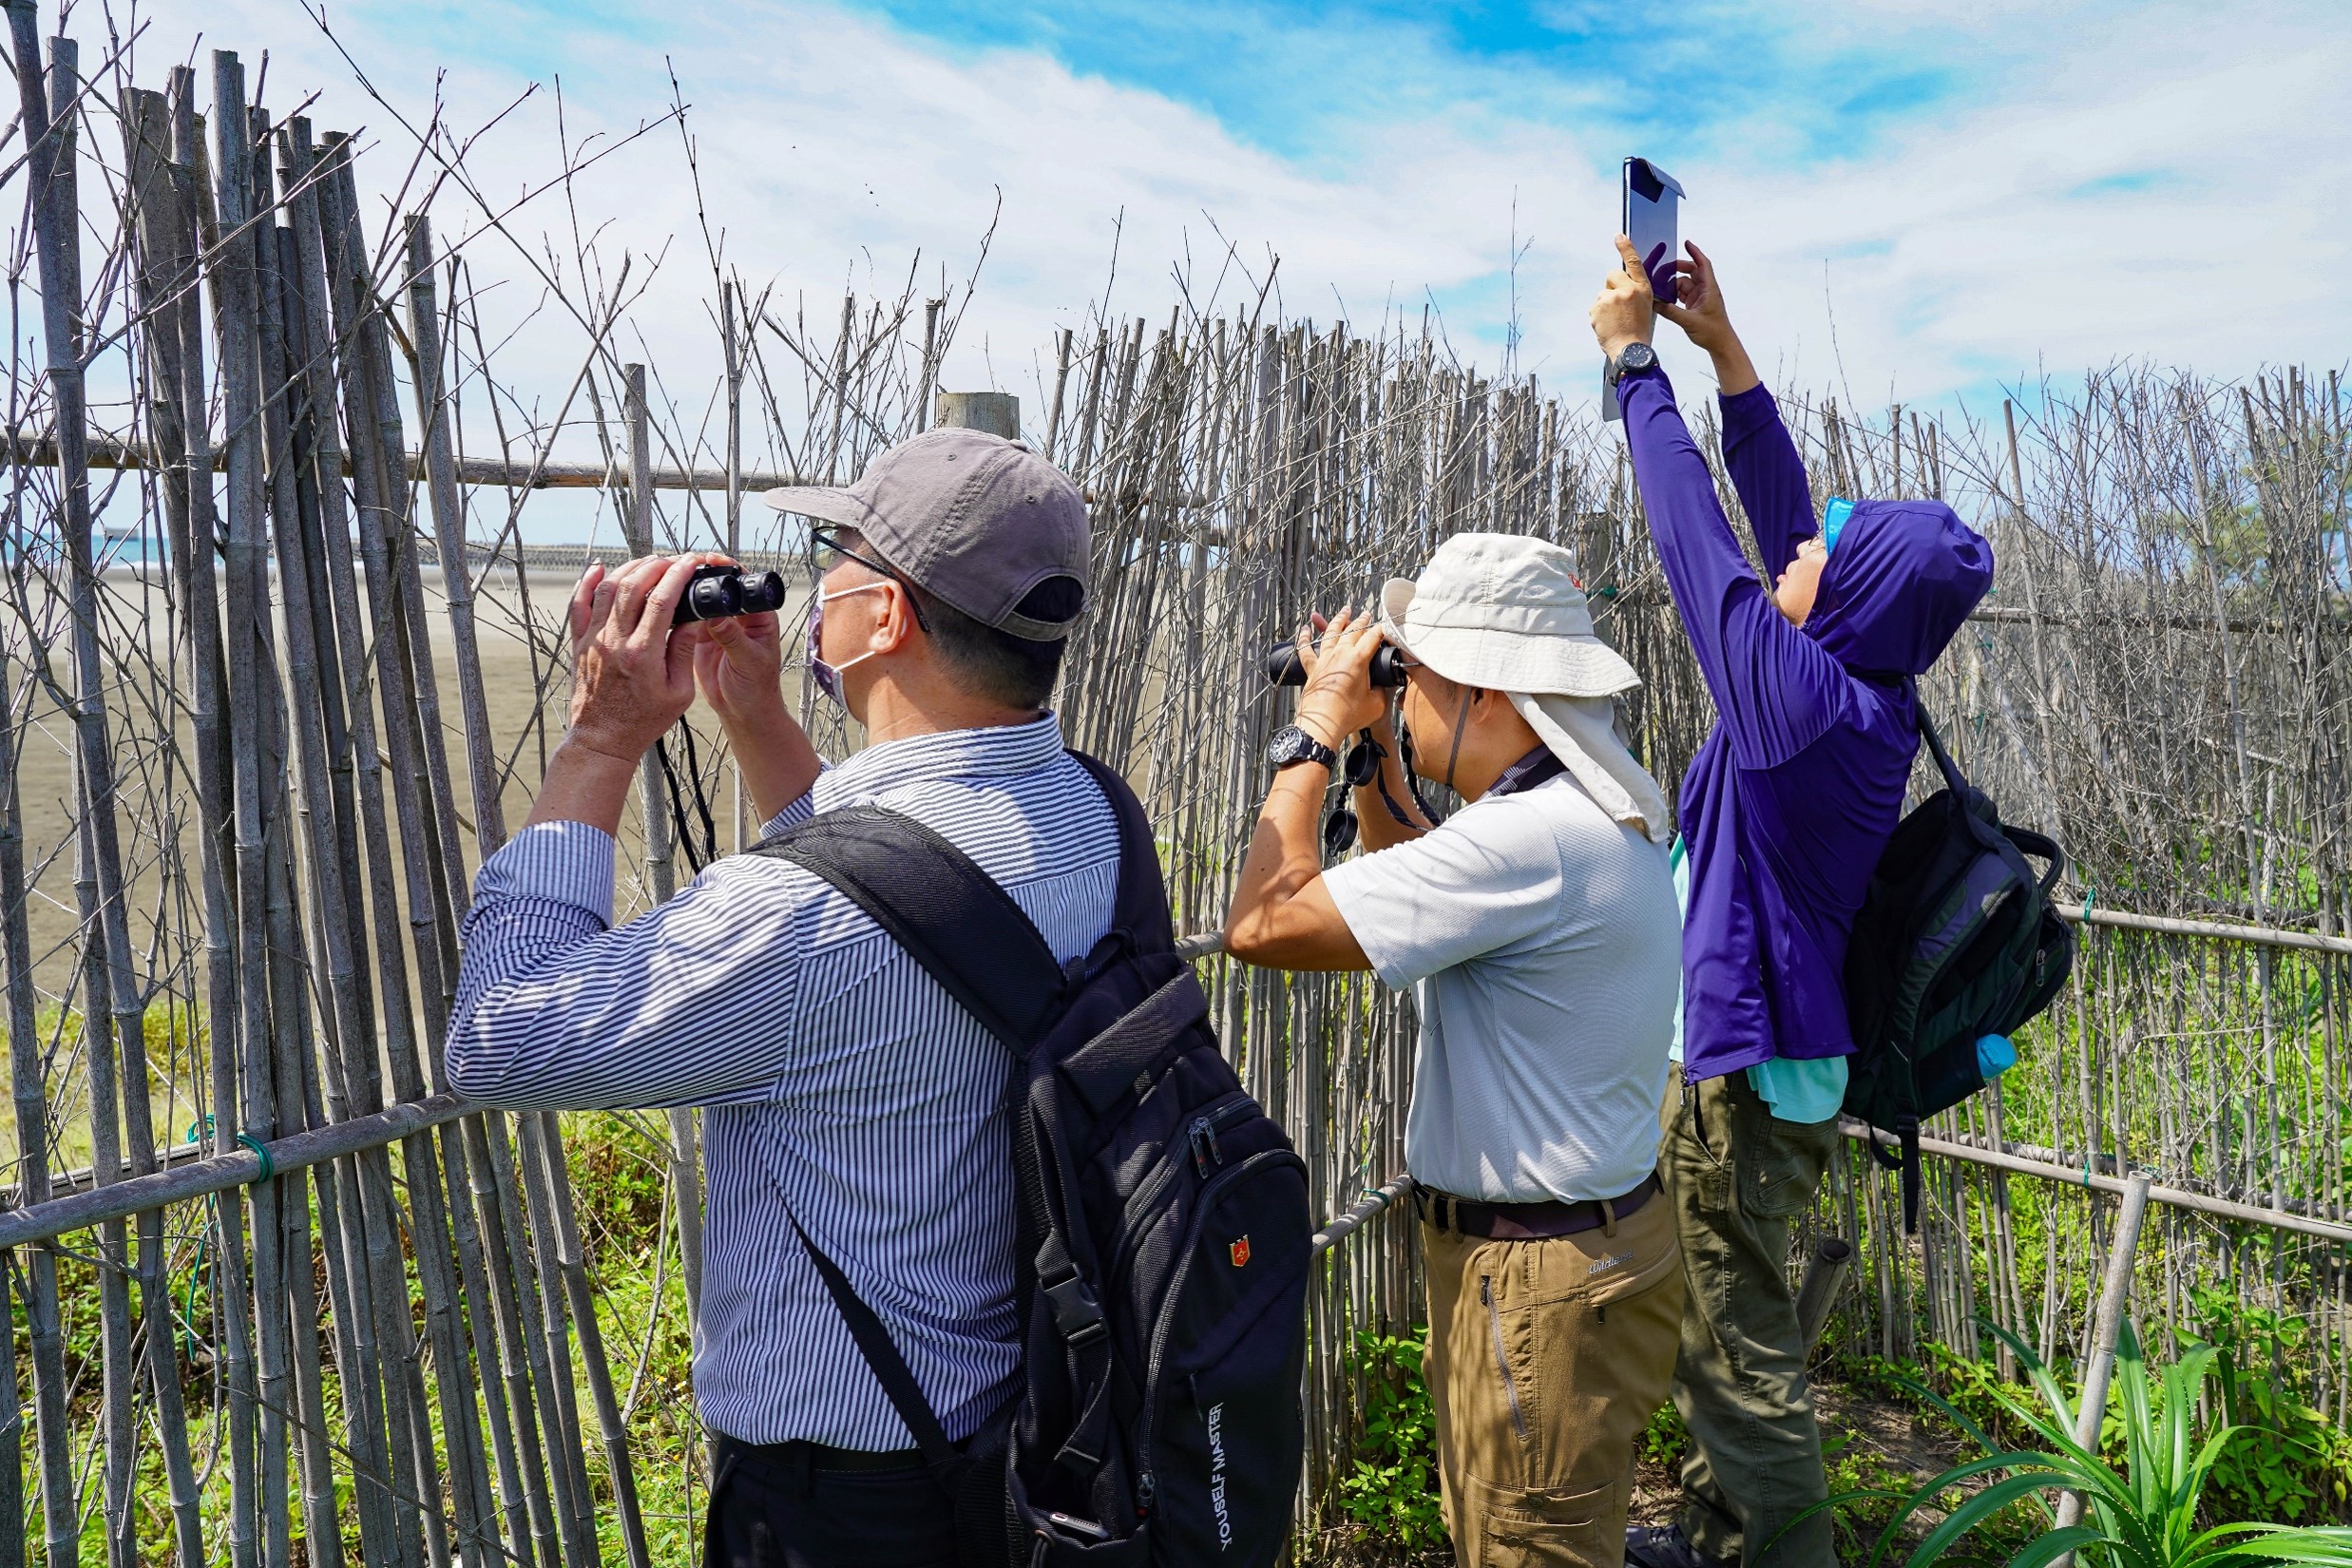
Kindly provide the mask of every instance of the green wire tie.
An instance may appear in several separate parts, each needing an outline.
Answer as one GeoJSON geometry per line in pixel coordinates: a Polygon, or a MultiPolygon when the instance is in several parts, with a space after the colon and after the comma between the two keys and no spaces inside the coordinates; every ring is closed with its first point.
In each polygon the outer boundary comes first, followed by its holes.
{"type": "Polygon", "coordinates": [[[272,1180],[275,1175],[274,1161],[268,1147],[249,1134],[239,1132],[236,1137],[236,1141],[255,1153],[259,1164],[258,1172],[250,1184],[257,1186],[272,1180]]]}
{"type": "MultiPolygon", "coordinates": [[[[274,1159],[268,1147],[250,1134],[241,1132],[235,1135],[234,1141],[254,1153],[258,1160],[258,1172],[249,1184],[258,1186],[273,1179],[276,1174],[274,1159]]],[[[190,1144],[200,1143],[203,1134],[213,1132],[217,1124],[212,1115],[207,1115],[199,1121],[191,1121],[183,1140],[190,1144]]]]}

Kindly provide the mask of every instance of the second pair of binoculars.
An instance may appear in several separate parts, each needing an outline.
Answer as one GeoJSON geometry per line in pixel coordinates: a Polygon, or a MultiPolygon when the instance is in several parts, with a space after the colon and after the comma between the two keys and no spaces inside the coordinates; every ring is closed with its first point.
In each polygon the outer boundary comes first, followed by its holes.
{"type": "MultiPolygon", "coordinates": [[[[1302,686],[1306,680],[1306,673],[1294,642],[1285,641],[1271,647],[1264,658],[1267,679],[1275,686],[1302,686]]],[[[1375,652],[1369,667],[1369,685],[1378,688],[1399,688],[1405,683],[1406,661],[1404,653],[1393,644],[1385,642],[1375,652]]]]}
{"type": "Polygon", "coordinates": [[[709,564],[697,567],[675,611],[673,623],[681,625],[697,621],[781,610],[788,591],[783,577],[776,571],[750,572],[724,564],[709,564]]]}

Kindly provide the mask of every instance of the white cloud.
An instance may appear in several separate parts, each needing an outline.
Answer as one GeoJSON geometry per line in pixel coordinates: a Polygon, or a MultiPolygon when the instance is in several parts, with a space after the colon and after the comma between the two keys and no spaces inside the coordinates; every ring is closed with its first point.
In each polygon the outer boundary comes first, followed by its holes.
{"type": "MultiPolygon", "coordinates": [[[[1291,312],[1368,321],[1390,299],[1416,313],[1426,290],[1450,302],[1449,334],[1490,364],[1498,356],[1511,204],[1533,246],[1520,271],[1524,354],[1570,396],[1590,395],[1592,350],[1582,318],[1616,217],[1604,135],[1509,118],[1434,92],[1308,168],[1244,143],[1204,113],[1150,91],[1084,76],[1028,49],[950,50],[877,20],[818,5],[691,5],[568,26],[526,6],[364,7],[335,24],[378,86],[414,113],[443,66],[459,123],[560,71],[571,129],[622,130],[666,105],[665,53],[685,84],[710,216],[732,263],[830,319],[844,281],[893,290],[914,251],[960,277],[1003,190],[1003,222],[946,380],[1032,392],[1030,364],[1101,293],[1116,215],[1126,214],[1115,309],[1165,319],[1172,261],[1214,251],[1209,217],[1255,267],[1273,250],[1291,312]]],[[[1834,160],[1793,170],[1767,126],[1729,155],[1674,170],[1692,192],[1685,231],[1711,242],[1757,355],[1816,384],[1831,378],[1830,302],[1845,377],[1861,401],[1926,399],[1991,378],[2144,356],[2243,374],[2262,361],[2341,359],[2352,314],[2325,281],[2344,270],[2352,144],[2339,99],[2352,67],[2346,27],[2332,11],[2152,10],[2119,17],[2084,11],[1927,16],[1895,0],[1851,0],[1821,23],[1842,47],[1876,31],[2012,61],[1987,99],[1931,111],[1834,160]]],[[[604,228],[607,252],[669,250],[661,282],[634,316],[674,391],[706,388],[717,373],[708,275],[676,133],[666,128],[614,158],[582,187],[583,218],[604,228]]],[[[385,144],[371,157],[379,182],[404,158],[398,140],[291,0],[169,0],[149,10],[148,61],[204,29],[208,44],[272,52],[271,101],[323,86],[318,124],[369,123],[385,144]]],[[[553,167],[552,96],[544,94],[484,142],[476,162],[492,193],[517,191],[553,167]]],[[[547,325],[517,344],[546,396],[560,395],[579,349],[547,325]]],[[[483,249],[481,274],[527,277],[512,258],[483,249]]],[[[461,202],[445,193],[437,208],[445,234],[468,225],[461,202]]],[[[531,237],[563,219],[545,200],[521,220],[531,237]]],[[[1464,82],[1538,68],[1484,62],[1464,82]]]]}

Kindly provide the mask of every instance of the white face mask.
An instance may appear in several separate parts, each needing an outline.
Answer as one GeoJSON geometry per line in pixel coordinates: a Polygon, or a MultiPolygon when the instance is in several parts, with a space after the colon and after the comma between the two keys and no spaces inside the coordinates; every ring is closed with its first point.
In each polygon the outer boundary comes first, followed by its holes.
{"type": "Polygon", "coordinates": [[[812,600],[807,627],[806,652],[811,675],[821,692],[837,704],[845,703],[839,678],[842,672],[875,656],[878,650],[870,650],[838,666],[828,663],[821,656],[822,609],[824,604],[837,599],[889,586],[887,582],[875,582],[831,593],[821,592],[812,600]]]}

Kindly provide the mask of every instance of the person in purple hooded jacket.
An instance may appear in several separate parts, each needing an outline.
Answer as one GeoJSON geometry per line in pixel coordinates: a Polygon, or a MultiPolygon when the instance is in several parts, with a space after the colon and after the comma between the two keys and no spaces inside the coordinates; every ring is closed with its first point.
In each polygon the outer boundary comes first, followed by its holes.
{"type": "Polygon", "coordinates": [[[1938,501],[1831,501],[1819,524],[1802,461],[1729,320],[1711,265],[1701,251],[1656,270],[1678,297],[1656,299],[1651,273],[1620,236],[1621,261],[1590,312],[1623,409],[1625,436],[1658,555],[1719,717],[1682,781],[1677,808],[1691,871],[1683,947],[1685,1080],[1660,1151],[1660,1171],[1676,1210],[1689,1289],[1673,1397],[1690,1432],[1681,1517],[1669,1527],[1628,1530],[1627,1561],[1651,1568],[1703,1568],[1731,1563],[1835,1568],[1828,1511],[1797,1518],[1827,1494],[1787,1263],[1792,1219],[1810,1209],[1836,1141],[1851,1039],[1842,976],[1850,931],[1873,870],[1901,815],[1920,731],[1912,678],[1931,665],[1993,581],[1991,546],[1938,501]],[[1787,564],[1768,585],[1743,553],[1649,342],[1654,315],[1666,316],[1711,355],[1719,386],[1724,460],[1765,564],[1787,564]]]}

